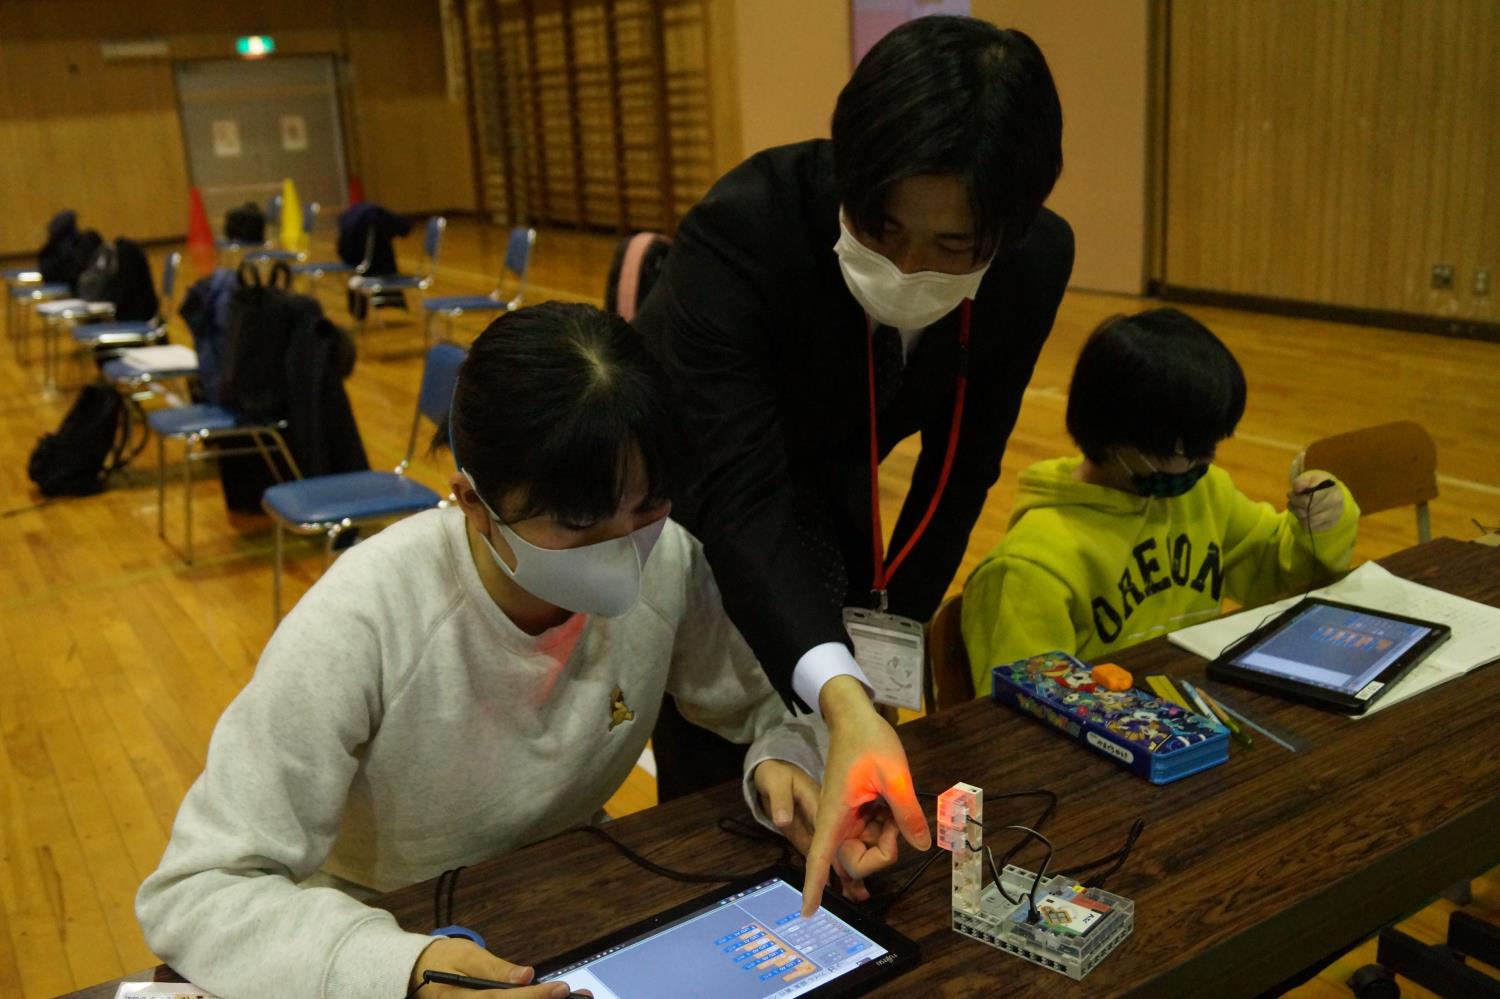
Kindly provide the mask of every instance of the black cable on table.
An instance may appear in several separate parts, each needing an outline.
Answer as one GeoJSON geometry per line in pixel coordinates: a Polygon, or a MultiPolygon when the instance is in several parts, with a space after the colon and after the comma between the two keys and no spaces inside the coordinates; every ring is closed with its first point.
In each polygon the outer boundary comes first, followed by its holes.
{"type": "MultiPolygon", "coordinates": [[[[665,867],[646,858],[612,836],[599,826],[586,825],[581,830],[604,840],[633,863],[654,874],[674,880],[691,883],[717,884],[737,881],[756,872],[754,871],[728,872],[684,872],[665,867]]],[[[745,838],[768,841],[779,840],[782,845],[781,856],[777,863],[787,863],[789,859],[789,848],[784,838],[732,817],[720,818],[717,824],[722,831],[745,838]]]]}

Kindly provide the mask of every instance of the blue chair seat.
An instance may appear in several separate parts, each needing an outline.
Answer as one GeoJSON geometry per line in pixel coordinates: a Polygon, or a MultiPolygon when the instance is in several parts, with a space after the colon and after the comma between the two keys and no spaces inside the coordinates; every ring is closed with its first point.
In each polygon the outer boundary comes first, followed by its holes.
{"type": "Polygon", "coordinates": [[[210,404],[192,404],[183,406],[157,410],[148,414],[147,423],[154,432],[163,437],[183,436],[202,431],[222,431],[236,428],[243,422],[241,417],[232,411],[210,404]]]}
{"type": "Polygon", "coordinates": [[[423,304],[425,310],[431,312],[454,312],[491,310],[498,311],[507,309],[507,303],[487,295],[452,295],[426,299],[423,304]]]}
{"type": "Polygon", "coordinates": [[[322,262],[307,262],[292,264],[289,269],[294,274],[320,273],[324,274],[353,272],[356,268],[352,265],[339,261],[324,261],[322,262]]]}
{"type": "Polygon", "coordinates": [[[65,283],[43,283],[39,284],[25,284],[14,286],[10,289],[11,297],[15,299],[23,299],[41,296],[53,296],[70,293],[70,286],[65,283]]]}
{"type": "Polygon", "coordinates": [[[263,507],[289,524],[330,524],[347,518],[355,520],[400,516],[437,506],[441,498],[434,491],[402,475],[378,471],[361,471],[286,482],[268,488],[263,495],[263,507]]]}
{"type": "Polygon", "coordinates": [[[76,326],[71,329],[72,338],[80,344],[91,343],[105,343],[115,340],[124,340],[139,339],[150,335],[159,328],[149,321],[119,321],[76,326]]]}
{"type": "Polygon", "coordinates": [[[54,284],[36,285],[14,285],[10,290],[10,298],[15,299],[33,299],[44,296],[65,296],[72,293],[71,288],[61,282],[54,282],[54,284]]]}
{"type": "Polygon", "coordinates": [[[252,262],[264,260],[275,261],[293,261],[298,260],[300,256],[297,252],[283,249],[275,250],[259,250],[246,254],[245,259],[252,262]]]}
{"type": "Polygon", "coordinates": [[[358,279],[359,286],[372,290],[410,288],[415,288],[419,287],[423,279],[415,275],[388,275],[384,276],[364,276],[358,279]]]}

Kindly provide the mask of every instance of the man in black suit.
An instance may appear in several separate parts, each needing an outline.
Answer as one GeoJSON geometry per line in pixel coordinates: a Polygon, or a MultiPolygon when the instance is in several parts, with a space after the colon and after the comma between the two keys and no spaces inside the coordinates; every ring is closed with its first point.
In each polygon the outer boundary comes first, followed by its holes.
{"type": "MultiPolygon", "coordinates": [[[[1030,38],[975,19],[933,16],[912,21],[888,35],[863,59],[838,99],[829,140],[764,150],[726,175],[682,221],[666,270],[636,320],[673,374],[700,446],[695,480],[673,515],[703,541],[728,611],[785,699],[823,715],[831,737],[823,786],[788,787],[769,807],[809,858],[803,905],[811,911],[834,864],[848,894],[863,896],[862,876],[895,860],[898,829],[913,846],[925,850],[931,842],[899,739],[871,704],[869,682],[852,653],[842,608],[874,606],[920,623],[930,619],[951,582],[999,465],[1023,395],[1072,269],[1073,235],[1064,220],[1041,208],[1061,169],[1061,109],[1045,59],[1030,38]],[[872,494],[872,463],[915,432],[923,436],[921,453],[885,559],[872,494]]],[[[664,798],[738,772],[713,765],[736,760],[666,713],[655,744],[664,798]]]]}

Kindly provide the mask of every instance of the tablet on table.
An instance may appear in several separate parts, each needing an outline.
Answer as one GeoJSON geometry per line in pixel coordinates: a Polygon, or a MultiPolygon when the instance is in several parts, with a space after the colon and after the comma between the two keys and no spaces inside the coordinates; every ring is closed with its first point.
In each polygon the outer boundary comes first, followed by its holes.
{"type": "Polygon", "coordinates": [[[830,891],[813,917],[801,918],[800,871],[778,866],[750,876],[537,965],[536,981],[565,980],[573,990],[589,989],[597,999],[669,999],[673,997],[712,996],[716,999],[783,999],[814,997],[821,999],[858,995],[919,963],[917,946],[890,928],[863,915],[830,891]]]}
{"type": "Polygon", "coordinates": [[[1224,681],[1325,706],[1353,714],[1361,714],[1424,657],[1449,637],[1451,629],[1445,625],[1309,596],[1229,648],[1207,668],[1210,676],[1224,681]]]}

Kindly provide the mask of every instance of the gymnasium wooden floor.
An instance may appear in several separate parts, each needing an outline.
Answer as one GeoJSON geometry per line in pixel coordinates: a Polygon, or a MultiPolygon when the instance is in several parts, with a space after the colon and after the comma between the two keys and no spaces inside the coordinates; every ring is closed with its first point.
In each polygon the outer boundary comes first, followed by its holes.
{"type": "MultiPolygon", "coordinates": [[[[0,996],[46,997],[153,965],[132,913],[135,888],[160,858],[180,798],[199,772],[214,721],[248,678],[271,628],[271,534],[262,518],[226,516],[216,480],[206,473],[194,487],[198,561],[189,568],[157,537],[153,448],[111,490],[97,497],[41,504],[25,474],[26,458],[38,435],[56,427],[70,398],[43,400],[36,366],[19,366],[6,343],[0,362],[0,712],[0,996]]],[[[1220,449],[1220,461],[1249,495],[1281,504],[1290,460],[1302,443],[1325,434],[1403,417],[1421,421],[1438,441],[1441,497],[1432,504],[1433,533],[1468,539],[1500,518],[1500,345],[1204,308],[1192,309],[1234,349],[1250,377],[1249,407],[1239,433],[1220,449]]],[[[1144,307],[1140,300],[1074,291],[1068,295],[1031,384],[1006,460],[954,586],[1003,533],[1018,470],[1034,460],[1070,452],[1062,418],[1071,364],[1084,337],[1105,315],[1144,307]]],[[[423,351],[419,324],[387,314],[388,324],[362,334],[359,363],[348,386],[372,465],[392,468],[404,453],[423,351]]],[[[613,239],[545,230],[538,239],[530,300],[561,298],[599,303],[613,239]]],[[[437,293],[486,291],[497,272],[504,237],[459,220],[449,228],[437,293]]],[[[1365,518],[1356,558],[1378,557],[1415,543],[1414,517],[1406,509],[1365,518]]],[[[915,453],[905,446],[890,458],[882,481],[887,524],[893,523],[915,453]]],[[[289,550],[288,601],[306,589],[322,569],[318,548],[304,542],[289,550]]],[[[1342,978],[1373,955],[1373,947],[1342,960],[1298,995],[1347,995],[1342,978]]],[[[653,779],[639,768],[609,806],[617,815],[654,802],[653,779]]],[[[167,531],[180,542],[183,527],[178,452],[169,448],[167,531]]],[[[1477,883],[1476,912],[1500,920],[1500,884],[1494,872],[1477,883]]],[[[1414,933],[1440,939],[1448,903],[1438,903],[1416,916],[1414,933]]],[[[447,463],[423,456],[411,474],[445,489],[447,463]]],[[[337,322],[347,317],[331,282],[324,305],[337,322]]],[[[65,369],[66,385],[77,384],[81,369],[65,369]]],[[[174,341],[191,342],[174,317],[174,341]]]]}

